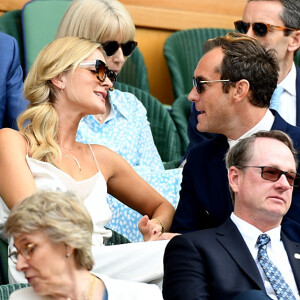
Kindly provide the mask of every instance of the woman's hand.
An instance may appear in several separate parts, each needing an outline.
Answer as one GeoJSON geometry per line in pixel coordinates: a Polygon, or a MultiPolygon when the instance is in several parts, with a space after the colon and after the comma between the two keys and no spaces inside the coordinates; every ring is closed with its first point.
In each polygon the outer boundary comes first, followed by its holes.
{"type": "Polygon", "coordinates": [[[175,233],[164,232],[164,228],[160,221],[158,221],[160,220],[155,218],[150,220],[148,216],[146,215],[139,220],[138,227],[143,236],[145,242],[146,241],[162,240],[166,240],[170,239],[176,235],[178,235],[179,234],[175,233]]]}

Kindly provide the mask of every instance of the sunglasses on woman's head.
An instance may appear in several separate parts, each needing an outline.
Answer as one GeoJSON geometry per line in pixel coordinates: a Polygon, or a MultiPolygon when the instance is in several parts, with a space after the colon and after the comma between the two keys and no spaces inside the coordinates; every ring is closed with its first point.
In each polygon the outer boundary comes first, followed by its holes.
{"type": "Polygon", "coordinates": [[[135,49],[138,43],[134,41],[127,41],[129,42],[119,44],[117,41],[110,41],[102,44],[104,50],[107,56],[111,56],[115,54],[119,48],[120,47],[121,47],[123,54],[123,55],[127,57],[131,55],[135,49]]]}
{"type": "Polygon", "coordinates": [[[279,26],[269,24],[261,22],[249,23],[244,22],[241,20],[234,22],[235,28],[237,32],[245,34],[247,33],[251,25],[252,27],[252,29],[256,36],[261,37],[265,36],[270,30],[271,28],[276,30],[285,31],[295,31],[298,29],[295,29],[279,26]]]}
{"type": "Polygon", "coordinates": [[[91,61],[86,61],[81,63],[80,66],[84,68],[95,67],[95,70],[89,70],[92,72],[96,74],[97,78],[100,82],[104,82],[107,76],[109,78],[112,83],[113,87],[109,89],[112,90],[113,90],[117,79],[117,75],[112,71],[108,69],[105,63],[101,60],[95,60],[91,61]]]}

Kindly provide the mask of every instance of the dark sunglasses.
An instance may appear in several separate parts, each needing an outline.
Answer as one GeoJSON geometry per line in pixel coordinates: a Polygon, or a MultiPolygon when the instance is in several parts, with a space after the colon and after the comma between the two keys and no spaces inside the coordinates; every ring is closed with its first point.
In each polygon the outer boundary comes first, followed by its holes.
{"type": "Polygon", "coordinates": [[[110,41],[102,44],[102,46],[107,56],[111,56],[115,54],[119,48],[120,47],[121,47],[123,54],[126,57],[131,55],[135,49],[138,43],[134,41],[127,41],[129,42],[119,44],[117,41],[110,41]]]}
{"type": "Polygon", "coordinates": [[[230,80],[229,79],[223,80],[201,80],[201,79],[197,77],[193,77],[193,86],[195,86],[198,93],[201,94],[203,91],[204,90],[203,85],[208,83],[223,82],[230,82],[230,80]]]}
{"type": "Polygon", "coordinates": [[[241,20],[234,22],[235,28],[237,32],[245,34],[247,33],[251,25],[252,27],[252,29],[256,36],[261,37],[265,36],[270,30],[271,28],[274,29],[282,31],[296,31],[296,29],[295,29],[284,27],[273,25],[261,22],[249,23],[244,22],[241,20]]]}
{"type": "Polygon", "coordinates": [[[285,175],[288,182],[290,186],[297,187],[299,187],[300,183],[300,175],[294,172],[291,172],[283,171],[279,169],[273,167],[263,166],[245,166],[241,167],[236,167],[240,169],[247,168],[260,168],[261,170],[261,177],[266,180],[274,182],[278,181],[281,176],[281,175],[285,175]]]}
{"type": "Polygon", "coordinates": [[[89,70],[92,72],[96,74],[97,78],[100,82],[104,82],[107,76],[109,78],[112,83],[113,87],[109,89],[112,90],[113,90],[116,82],[117,80],[117,75],[112,71],[108,69],[105,63],[101,60],[96,60],[92,61],[86,61],[81,63],[80,66],[81,67],[86,68],[95,67],[95,70],[89,70]]]}

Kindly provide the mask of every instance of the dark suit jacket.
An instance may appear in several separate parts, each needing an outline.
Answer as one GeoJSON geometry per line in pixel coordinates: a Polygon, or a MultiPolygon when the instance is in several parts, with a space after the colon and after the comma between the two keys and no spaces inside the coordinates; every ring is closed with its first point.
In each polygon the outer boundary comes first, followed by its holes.
{"type": "MultiPolygon", "coordinates": [[[[209,228],[216,227],[223,223],[233,210],[232,202],[229,191],[227,173],[224,158],[229,147],[227,139],[224,135],[216,135],[216,137],[202,142],[191,151],[183,170],[183,177],[181,185],[180,198],[173,221],[171,231],[183,233],[209,228]]],[[[300,188],[294,189],[291,207],[283,220],[282,229],[287,236],[293,241],[300,242],[300,188]]],[[[282,119],[277,112],[272,111],[275,115],[275,119],[272,128],[284,131],[293,139],[295,148],[300,151],[300,128],[292,126],[282,119]]],[[[300,152],[298,156],[300,158],[300,152]]]]}
{"type": "MultiPolygon", "coordinates": [[[[197,116],[199,113],[195,108],[194,103],[192,103],[191,107],[191,111],[188,122],[188,134],[189,140],[190,142],[186,151],[183,157],[182,156],[182,160],[184,160],[195,146],[207,139],[210,139],[216,136],[216,134],[209,133],[203,132],[199,132],[196,127],[197,123],[197,116]]],[[[297,71],[296,80],[296,126],[300,127],[300,69],[296,64],[296,73],[297,71]]]]}
{"type": "Polygon", "coordinates": [[[297,71],[296,80],[296,126],[299,126],[300,128],[300,66],[299,68],[296,64],[296,73],[297,71]]]}
{"type": "MultiPolygon", "coordinates": [[[[224,224],[217,228],[199,231],[174,237],[168,244],[165,251],[164,260],[164,270],[163,295],[165,300],[213,299],[220,300],[232,300],[233,297],[244,291],[251,289],[261,290],[265,292],[265,288],[261,276],[248,248],[235,224],[229,218],[224,224]]],[[[294,275],[298,290],[300,292],[300,260],[293,257],[295,253],[300,253],[300,245],[287,239],[282,233],[282,240],[288,256],[294,275]]]]}
{"type": "Polygon", "coordinates": [[[23,97],[23,72],[20,64],[19,57],[19,50],[17,42],[14,38],[4,33],[0,33],[0,128],[7,127],[13,128],[17,129],[16,120],[19,114],[24,111],[27,106],[29,102],[23,97]]]}

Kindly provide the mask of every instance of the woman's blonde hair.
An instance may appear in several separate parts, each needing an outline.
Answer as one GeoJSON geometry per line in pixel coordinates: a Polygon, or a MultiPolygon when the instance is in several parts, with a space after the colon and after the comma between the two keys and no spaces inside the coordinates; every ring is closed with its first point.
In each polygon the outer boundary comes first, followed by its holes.
{"type": "Polygon", "coordinates": [[[18,126],[20,131],[28,138],[30,146],[30,156],[39,160],[54,163],[55,158],[60,157],[60,149],[57,143],[58,139],[58,115],[54,108],[54,104],[57,99],[56,93],[57,89],[52,83],[51,80],[66,71],[70,70],[74,71],[83,60],[100,47],[100,44],[92,41],[73,37],[65,37],[67,38],[58,39],[45,46],[37,57],[24,83],[24,92],[25,96],[30,102],[28,108],[22,113],[18,119],[18,126]]]}
{"type": "Polygon", "coordinates": [[[93,225],[90,215],[83,203],[83,201],[71,193],[56,192],[48,191],[40,191],[26,198],[13,208],[5,224],[5,229],[7,236],[17,237],[24,233],[28,234],[40,231],[45,231],[49,239],[53,243],[63,243],[74,248],[74,255],[75,263],[77,268],[91,270],[94,263],[91,252],[92,241],[93,225]]]}
{"type": "Polygon", "coordinates": [[[116,0],[74,0],[68,8],[59,26],[56,37],[59,38],[66,36],[74,36],[94,40],[102,43],[108,41],[112,41],[119,37],[123,43],[134,39],[136,31],[135,26],[130,15],[122,3],[116,0]]]}

